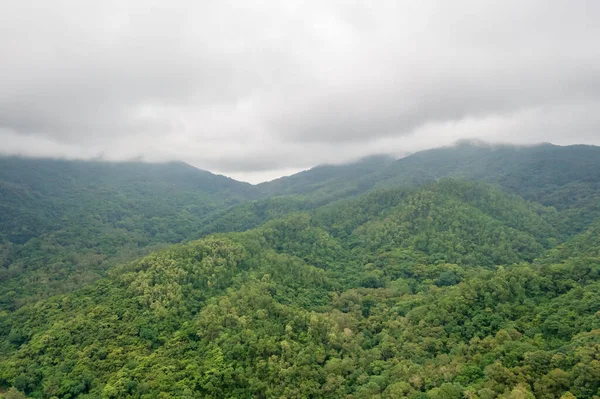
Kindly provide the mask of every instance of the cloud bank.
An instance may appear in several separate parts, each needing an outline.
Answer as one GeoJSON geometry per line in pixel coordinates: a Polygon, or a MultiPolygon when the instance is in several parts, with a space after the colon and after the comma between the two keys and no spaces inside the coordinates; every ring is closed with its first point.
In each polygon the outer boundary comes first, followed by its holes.
{"type": "Polygon", "coordinates": [[[255,182],[323,163],[342,162],[377,153],[398,154],[448,144],[462,138],[521,143],[549,142],[600,144],[600,3],[582,0],[481,2],[476,0],[407,2],[386,0],[376,2],[331,0],[321,1],[102,1],[56,0],[34,4],[27,1],[5,0],[0,17],[0,153],[116,160],[140,158],[151,161],[182,160],[202,168],[255,182]]]}

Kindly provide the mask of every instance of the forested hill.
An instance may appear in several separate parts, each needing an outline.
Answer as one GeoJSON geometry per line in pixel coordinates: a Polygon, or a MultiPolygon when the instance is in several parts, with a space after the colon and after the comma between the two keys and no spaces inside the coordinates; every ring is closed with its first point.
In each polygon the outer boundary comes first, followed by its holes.
{"type": "Polygon", "coordinates": [[[332,198],[341,198],[361,193],[379,187],[384,188],[392,186],[419,186],[443,177],[452,177],[496,183],[508,190],[534,201],[563,210],[572,209],[573,228],[584,228],[591,214],[600,218],[600,147],[583,145],[561,146],[546,144],[531,146],[495,145],[472,141],[462,141],[453,146],[439,148],[419,152],[392,162],[386,157],[372,157],[354,164],[335,166],[320,166],[299,174],[259,185],[259,189],[271,195],[300,195],[312,201],[326,201],[332,198]]]}
{"type": "Polygon", "coordinates": [[[0,218],[0,237],[19,245],[34,237],[59,229],[61,220],[81,216],[94,218],[101,223],[127,222],[132,216],[172,216],[185,209],[193,215],[203,214],[223,206],[252,198],[253,192],[251,185],[220,176],[177,162],[161,164],[139,163],[122,163],[21,158],[17,157],[2,157],[0,161],[0,218]]]}
{"type": "Polygon", "coordinates": [[[395,161],[390,156],[374,156],[346,165],[325,165],[256,186],[263,198],[257,201],[247,202],[215,213],[203,223],[195,237],[214,232],[231,231],[240,231],[257,226],[264,222],[291,212],[310,210],[329,203],[355,197],[369,191],[394,187],[418,188],[444,177],[452,177],[469,180],[482,181],[499,185],[506,191],[559,210],[570,234],[581,232],[592,222],[600,217],[600,146],[557,146],[549,144],[528,147],[505,145],[494,146],[479,142],[464,141],[452,146],[419,152],[395,161]]]}
{"type": "Polygon", "coordinates": [[[200,170],[183,163],[152,164],[131,162],[119,163],[2,157],[0,161],[0,283],[0,307],[13,306],[26,297],[31,298],[70,289],[92,280],[115,258],[131,259],[153,245],[180,242],[196,231],[200,221],[212,212],[255,197],[252,185],[200,170]]]}
{"type": "Polygon", "coordinates": [[[263,183],[257,186],[260,192],[268,197],[287,195],[305,195],[316,201],[326,201],[333,197],[341,198],[353,194],[361,193],[371,188],[377,176],[394,162],[394,157],[382,155],[367,157],[355,162],[342,165],[319,165],[309,170],[263,183]]]}
{"type": "Polygon", "coordinates": [[[422,188],[381,190],[364,196],[274,220],[247,232],[222,234],[180,245],[110,269],[108,277],[73,293],[26,305],[17,311],[0,313],[0,386],[16,389],[32,397],[85,398],[386,398],[437,399],[598,398],[600,394],[600,260],[597,249],[599,229],[595,226],[557,246],[564,227],[558,211],[514,197],[486,184],[446,179],[422,188]]]}
{"type": "Polygon", "coordinates": [[[524,147],[507,145],[488,145],[484,143],[461,142],[454,146],[420,152],[395,162],[387,171],[382,173],[379,180],[383,185],[399,183],[405,180],[406,176],[422,176],[419,180],[432,179],[447,176],[497,183],[504,188],[531,200],[562,210],[570,208],[578,208],[593,212],[598,217],[598,202],[600,190],[600,147],[580,145],[568,146],[559,146],[548,144],[524,147]]]}
{"type": "Polygon", "coordinates": [[[255,186],[206,172],[182,163],[152,164],[131,162],[125,163],[92,162],[3,157],[0,161],[0,309],[15,309],[25,303],[80,287],[100,277],[109,266],[135,258],[166,245],[201,237],[214,232],[242,231],[294,212],[310,211],[327,204],[352,198],[373,190],[401,187],[417,188],[446,176],[491,182],[528,199],[558,209],[563,226],[562,238],[580,232],[600,216],[600,148],[591,146],[560,147],[549,144],[527,147],[486,145],[481,143],[463,142],[453,146],[420,152],[395,161],[387,156],[370,157],[349,165],[317,167],[295,175],[255,186]]]}

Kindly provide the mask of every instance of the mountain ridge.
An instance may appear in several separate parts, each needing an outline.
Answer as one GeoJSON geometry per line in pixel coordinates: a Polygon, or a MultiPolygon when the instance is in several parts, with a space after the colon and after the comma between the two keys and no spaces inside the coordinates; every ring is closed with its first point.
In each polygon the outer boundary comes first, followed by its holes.
{"type": "Polygon", "coordinates": [[[484,181],[499,185],[506,191],[557,209],[561,223],[569,226],[567,236],[582,231],[600,215],[600,147],[582,145],[562,147],[549,144],[527,147],[506,145],[492,146],[463,141],[457,145],[419,152],[394,161],[386,156],[374,156],[353,164],[322,166],[285,178],[255,186],[200,170],[189,164],[177,162],[163,164],[58,161],[0,157],[0,267],[0,279],[5,286],[0,292],[0,307],[19,307],[26,296],[30,299],[74,289],[101,276],[112,264],[134,258],[166,245],[199,238],[210,233],[247,230],[290,213],[311,211],[325,205],[357,197],[371,191],[397,187],[417,188],[445,177],[484,181]],[[34,287],[39,292],[33,296],[23,294],[34,287]]]}
{"type": "Polygon", "coordinates": [[[478,139],[461,139],[451,144],[439,147],[435,147],[412,152],[408,152],[400,156],[394,155],[383,152],[362,157],[352,161],[337,163],[324,163],[318,164],[300,172],[291,175],[278,177],[271,180],[258,183],[250,183],[235,179],[225,174],[215,172],[197,167],[187,162],[179,160],[161,161],[127,160],[109,160],[93,158],[91,159],[76,159],[56,157],[0,154],[0,160],[7,159],[16,159],[33,161],[37,160],[44,161],[55,161],[69,163],[116,165],[179,165],[194,169],[198,171],[208,173],[214,176],[226,178],[241,183],[248,185],[257,186],[264,185],[298,175],[304,174],[314,169],[331,168],[350,166],[367,163],[373,160],[380,160],[384,163],[398,161],[414,155],[431,151],[447,149],[466,148],[470,147],[484,149],[513,149],[550,148],[575,149],[579,148],[598,149],[600,146],[589,144],[576,144],[560,145],[549,142],[545,142],[528,144],[514,144],[507,142],[495,142],[478,139]]]}

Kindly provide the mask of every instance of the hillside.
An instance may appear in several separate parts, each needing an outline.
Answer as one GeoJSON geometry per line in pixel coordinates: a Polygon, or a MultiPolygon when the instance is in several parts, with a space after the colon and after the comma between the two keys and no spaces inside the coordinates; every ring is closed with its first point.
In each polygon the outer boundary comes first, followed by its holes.
{"type": "Polygon", "coordinates": [[[156,164],[91,162],[3,157],[0,161],[0,279],[2,286],[0,293],[0,308],[18,305],[23,300],[72,289],[94,279],[116,259],[132,259],[155,245],[179,242],[197,230],[197,226],[206,215],[253,197],[252,186],[196,169],[183,163],[156,164]]]}
{"type": "Polygon", "coordinates": [[[387,155],[366,157],[358,161],[342,165],[319,165],[309,170],[261,184],[257,188],[265,195],[269,197],[287,195],[309,194],[312,201],[328,202],[332,200],[346,197],[353,194],[360,194],[373,186],[369,181],[369,176],[376,175],[390,166],[394,159],[387,155]],[[347,186],[343,182],[348,182],[347,186]]]}
{"type": "Polygon", "coordinates": [[[393,162],[385,157],[373,157],[361,162],[346,165],[317,167],[299,174],[259,185],[259,189],[272,195],[298,195],[310,200],[337,199],[359,194],[377,188],[387,188],[392,186],[417,187],[444,177],[454,177],[469,180],[475,180],[498,184],[506,190],[547,206],[552,206],[567,212],[572,231],[581,231],[593,220],[600,217],[600,147],[579,145],[563,146],[544,144],[533,146],[495,145],[471,141],[463,141],[451,146],[418,152],[393,162]]]}
{"type": "Polygon", "coordinates": [[[385,156],[370,157],[352,164],[336,166],[320,166],[298,174],[255,186],[197,169],[183,163],[158,164],[90,162],[3,157],[0,161],[0,309],[14,309],[28,302],[81,287],[100,277],[108,267],[140,256],[169,244],[197,239],[215,232],[243,231],[291,213],[309,211],[375,190],[397,187],[416,188],[448,176],[497,184],[506,191],[557,209],[554,223],[562,226],[557,242],[583,230],[600,216],[600,147],[576,146],[563,147],[546,144],[532,147],[494,146],[472,142],[461,142],[454,146],[419,152],[395,161],[385,156]]]}
{"type": "Polygon", "coordinates": [[[264,198],[217,211],[206,219],[196,237],[215,232],[240,231],[257,226],[276,217],[292,212],[312,210],[332,202],[341,201],[375,190],[393,187],[417,188],[445,177],[450,177],[496,184],[506,191],[559,210],[568,235],[583,231],[590,223],[600,217],[600,147],[590,146],[558,146],[547,144],[526,147],[509,145],[492,145],[480,142],[462,141],[453,146],[433,149],[416,153],[395,161],[387,156],[375,156],[345,165],[322,165],[297,174],[257,185],[256,188],[264,198]]]}
{"type": "Polygon", "coordinates": [[[73,293],[0,314],[0,386],[13,386],[33,397],[88,398],[283,398],[534,398],[593,398],[600,395],[599,360],[600,260],[597,255],[598,230],[593,228],[555,248],[561,226],[556,210],[522,200],[491,186],[447,179],[420,189],[382,190],[354,199],[277,219],[248,232],[221,234],[168,249],[110,269],[108,277],[73,293]]]}
{"type": "Polygon", "coordinates": [[[481,143],[462,142],[453,147],[443,148],[420,152],[396,162],[381,178],[381,183],[385,185],[400,183],[406,179],[401,175],[415,175],[420,172],[433,179],[445,176],[451,176],[471,180],[479,180],[498,184],[502,187],[527,199],[563,210],[570,210],[570,217],[575,219],[573,223],[576,229],[582,229],[592,220],[600,216],[600,147],[579,145],[561,147],[550,144],[525,147],[505,145],[494,146],[481,143]]]}

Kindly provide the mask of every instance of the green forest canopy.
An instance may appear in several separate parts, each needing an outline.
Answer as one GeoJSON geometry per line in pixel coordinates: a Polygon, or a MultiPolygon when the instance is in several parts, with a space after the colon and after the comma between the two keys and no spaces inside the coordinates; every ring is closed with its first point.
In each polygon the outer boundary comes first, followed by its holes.
{"type": "Polygon", "coordinates": [[[561,214],[564,237],[583,231],[592,222],[600,217],[600,148],[591,146],[556,146],[549,144],[528,147],[494,146],[473,142],[461,142],[454,146],[419,152],[398,160],[383,156],[370,157],[352,164],[335,166],[320,166],[299,174],[254,186],[217,175],[178,162],[162,164],[89,162],[8,157],[0,158],[0,303],[0,309],[15,309],[25,304],[56,294],[68,292],[90,283],[103,276],[108,268],[173,244],[199,238],[215,232],[243,231],[260,225],[265,222],[294,212],[309,211],[334,202],[347,200],[373,190],[395,187],[420,187],[447,176],[470,180],[480,180],[499,185],[506,191],[557,209],[561,214]]]}
{"type": "Polygon", "coordinates": [[[600,229],[595,226],[557,246],[561,236],[559,212],[507,195],[488,185],[445,180],[418,190],[381,190],[365,197],[274,220],[248,232],[222,234],[171,248],[111,269],[108,277],[72,294],[55,297],[2,315],[0,382],[34,397],[175,398],[195,397],[232,398],[249,397],[432,398],[560,397],[568,393],[580,398],[591,398],[599,394],[600,297],[598,243],[600,229]]]}
{"type": "Polygon", "coordinates": [[[358,164],[314,170],[270,186],[249,186],[180,164],[156,165],[146,170],[142,164],[110,165],[51,161],[25,175],[10,168],[11,162],[39,162],[20,159],[4,160],[0,181],[3,208],[0,280],[0,388],[5,387],[7,397],[72,398],[337,398],[600,398],[600,221],[598,217],[597,186],[600,174],[596,147],[489,148],[464,143],[456,147],[421,153],[396,161],[375,157],[358,164]],[[171,247],[166,245],[212,234],[207,237],[171,247]],[[449,179],[434,171],[446,164],[449,179]],[[316,188],[309,182],[323,179],[329,183],[316,188]],[[20,220],[26,230],[14,233],[20,220]],[[551,168],[547,157],[557,157],[551,168]],[[51,170],[56,181],[46,179],[51,170]]]}

